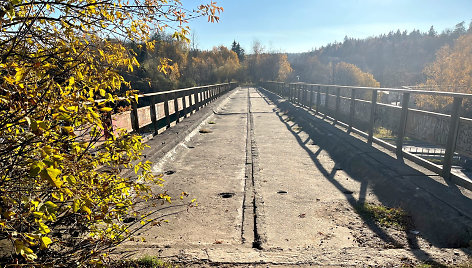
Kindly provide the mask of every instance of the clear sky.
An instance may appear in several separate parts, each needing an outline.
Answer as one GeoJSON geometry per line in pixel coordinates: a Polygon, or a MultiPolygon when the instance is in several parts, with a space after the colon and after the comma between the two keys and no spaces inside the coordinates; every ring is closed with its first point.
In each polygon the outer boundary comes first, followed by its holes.
{"type": "MultiPolygon", "coordinates": [[[[466,30],[472,19],[472,0],[293,0],[289,1],[269,0],[217,0],[218,5],[224,8],[220,22],[216,24],[208,23],[206,19],[198,19],[190,22],[190,26],[196,37],[198,49],[211,49],[215,46],[222,45],[229,47],[234,39],[249,53],[252,49],[252,45],[256,39],[264,46],[266,51],[291,52],[305,52],[336,41],[342,42],[345,36],[356,38],[364,38],[400,29],[410,32],[414,29],[418,29],[423,32],[427,32],[432,24],[438,33],[447,28],[453,29],[458,22],[465,21],[466,30]]],[[[192,7],[207,1],[197,0],[183,0],[183,4],[187,7],[192,7]]]]}

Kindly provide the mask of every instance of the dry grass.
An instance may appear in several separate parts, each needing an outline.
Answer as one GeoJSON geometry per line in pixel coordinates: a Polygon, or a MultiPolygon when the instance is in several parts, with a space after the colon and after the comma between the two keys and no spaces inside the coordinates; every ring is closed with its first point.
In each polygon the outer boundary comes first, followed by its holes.
{"type": "Polygon", "coordinates": [[[212,131],[210,129],[206,128],[202,128],[198,131],[201,133],[212,133],[212,131]]]}

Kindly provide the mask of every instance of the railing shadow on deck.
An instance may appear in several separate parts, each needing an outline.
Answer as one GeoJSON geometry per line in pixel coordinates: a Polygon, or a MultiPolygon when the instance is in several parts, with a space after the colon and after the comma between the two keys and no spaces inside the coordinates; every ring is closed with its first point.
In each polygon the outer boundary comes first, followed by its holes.
{"type": "MultiPolygon", "coordinates": [[[[460,203],[465,207],[472,207],[472,200],[462,195],[458,195],[454,187],[444,185],[433,180],[426,175],[389,156],[383,152],[361,141],[320,118],[315,116],[308,109],[295,105],[275,94],[264,89],[259,89],[262,96],[278,107],[277,115],[311,158],[316,167],[321,171],[325,178],[341,192],[346,193],[347,189],[335,178],[337,167],[330,170],[325,169],[318,159],[318,155],[323,151],[327,152],[342,168],[349,176],[360,183],[359,196],[357,201],[353,195],[345,194],[347,200],[354,210],[365,203],[368,187],[373,192],[381,203],[386,206],[403,208],[412,216],[415,226],[424,233],[424,238],[430,243],[439,247],[458,247],[467,246],[472,236],[472,210],[466,211],[459,211],[453,207],[454,202],[460,203]],[[370,155],[384,155],[384,160],[400,166],[402,170],[415,176],[412,180],[391,170],[386,174],[372,166],[365,160],[375,161],[370,155]],[[287,121],[282,118],[282,114],[289,116],[292,122],[300,127],[310,137],[306,141],[302,140],[299,134],[287,121]],[[434,196],[439,192],[443,192],[445,196],[454,197],[453,205],[444,203],[443,197],[434,196]],[[306,144],[310,140],[315,141],[319,148],[315,153],[306,144]]],[[[361,213],[358,213],[368,227],[387,243],[394,245],[398,244],[395,239],[387,234],[381,227],[361,213]]],[[[418,241],[415,235],[407,234],[409,247],[414,255],[420,258],[433,260],[434,256],[430,256],[418,247],[418,241]]]]}
{"type": "Polygon", "coordinates": [[[458,153],[472,158],[472,142],[470,142],[472,131],[472,119],[460,117],[461,107],[464,99],[472,99],[472,94],[449,92],[418,90],[414,89],[380,88],[300,83],[285,83],[268,81],[261,84],[267,89],[287,98],[292,102],[308,108],[318,114],[322,114],[324,119],[330,119],[334,125],[342,125],[348,128],[348,132],[354,132],[367,138],[367,144],[376,143],[396,153],[397,158],[401,160],[405,158],[425,167],[447,179],[447,183],[454,183],[472,190],[472,180],[462,175],[451,172],[454,155],[458,153]],[[404,150],[405,139],[407,135],[413,138],[426,141],[437,146],[445,146],[444,159],[441,166],[404,150]],[[451,98],[452,102],[450,115],[430,112],[412,108],[413,98],[409,96],[430,96],[444,98],[451,98]],[[374,137],[374,127],[380,123],[395,134],[394,145],[374,137]],[[378,100],[382,94],[395,94],[401,101],[401,106],[382,103],[378,100]],[[361,95],[370,100],[360,99],[361,95]]]}

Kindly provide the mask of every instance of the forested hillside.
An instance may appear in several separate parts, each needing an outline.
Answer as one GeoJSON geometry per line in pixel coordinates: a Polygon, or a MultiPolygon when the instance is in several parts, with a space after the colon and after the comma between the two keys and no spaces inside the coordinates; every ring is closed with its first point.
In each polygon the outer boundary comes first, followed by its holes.
{"type": "Polygon", "coordinates": [[[453,30],[445,30],[438,34],[432,25],[427,33],[414,30],[410,32],[397,30],[383,35],[361,39],[345,37],[344,41],[332,43],[310,52],[294,54],[277,53],[265,51],[262,45],[256,42],[248,53],[235,41],[229,46],[219,46],[207,51],[194,48],[184,41],[179,41],[163,34],[151,37],[156,41],[156,50],[146,50],[146,44],[127,44],[133,50],[140,65],[132,74],[123,73],[126,79],[131,82],[131,86],[141,92],[158,91],[199,85],[237,80],[242,82],[247,81],[255,82],[263,80],[295,81],[317,83],[330,83],[348,85],[392,87],[399,87],[407,85],[418,85],[426,82],[428,78],[425,68],[436,60],[437,51],[446,46],[453,46],[455,40],[472,32],[472,22],[468,27],[463,22],[456,24],[453,30]],[[161,66],[168,66],[164,70],[161,66]]]}
{"type": "Polygon", "coordinates": [[[397,87],[407,85],[415,85],[425,82],[427,78],[423,72],[424,68],[436,59],[436,52],[445,45],[452,45],[457,38],[468,33],[472,33],[472,22],[466,30],[465,21],[456,25],[453,30],[446,30],[438,34],[432,25],[428,32],[421,33],[418,29],[409,33],[399,30],[382,35],[365,39],[355,39],[346,37],[342,43],[334,42],[311,52],[289,55],[289,60],[294,70],[292,78],[299,75],[301,81],[314,82],[332,82],[336,80],[336,73],[330,64],[345,62],[354,64],[365,72],[372,73],[375,79],[384,87],[397,87]]]}

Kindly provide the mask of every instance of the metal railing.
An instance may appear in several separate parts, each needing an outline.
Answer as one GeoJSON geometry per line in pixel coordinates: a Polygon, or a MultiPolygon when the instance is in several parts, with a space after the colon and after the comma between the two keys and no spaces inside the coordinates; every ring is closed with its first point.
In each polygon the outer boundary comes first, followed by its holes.
{"type": "Polygon", "coordinates": [[[166,129],[170,127],[172,122],[179,123],[181,119],[189,116],[217,98],[226,92],[233,89],[238,85],[234,82],[226,83],[202,86],[144,94],[138,95],[139,104],[146,103],[146,106],[138,107],[138,103],[133,99],[130,111],[118,114],[107,114],[108,127],[112,131],[118,120],[130,125],[129,127],[120,127],[130,131],[138,133],[142,132],[143,128],[151,125],[154,136],[158,133],[159,129],[164,128],[166,129]],[[164,115],[159,116],[157,107],[163,106],[164,115]]]}
{"type": "Polygon", "coordinates": [[[395,152],[398,159],[407,158],[434,171],[447,179],[452,179],[455,183],[466,187],[472,189],[472,181],[451,173],[452,162],[459,130],[459,121],[465,118],[460,118],[460,109],[465,98],[472,98],[472,94],[466,94],[450,92],[430,91],[411,89],[385,88],[360,87],[318,84],[294,83],[288,83],[270,81],[261,83],[263,87],[281,96],[286,97],[292,102],[307,107],[317,115],[322,115],[323,120],[330,115],[334,124],[339,123],[346,126],[348,132],[354,131],[367,137],[367,143],[371,145],[373,141],[395,152]],[[414,109],[409,107],[411,94],[449,97],[453,98],[450,115],[440,115],[449,117],[447,139],[445,146],[445,153],[442,166],[437,165],[418,157],[403,150],[408,116],[412,111],[428,113],[429,112],[414,109]],[[400,94],[402,98],[401,105],[401,113],[396,131],[396,138],[395,145],[390,144],[374,137],[374,125],[376,117],[376,112],[379,105],[389,106],[393,105],[381,104],[378,103],[378,96],[380,91],[393,92],[400,94]],[[361,102],[370,104],[370,110],[366,133],[355,128],[356,104],[361,102]],[[342,122],[340,113],[341,100],[349,102],[349,115],[343,117],[348,122],[342,122]],[[368,101],[356,98],[362,91],[371,93],[371,99],[368,101]],[[329,98],[335,97],[334,112],[329,107],[329,98]],[[340,95],[341,88],[350,91],[350,97],[340,95]],[[322,104],[322,96],[324,96],[323,106],[322,104]]]}

